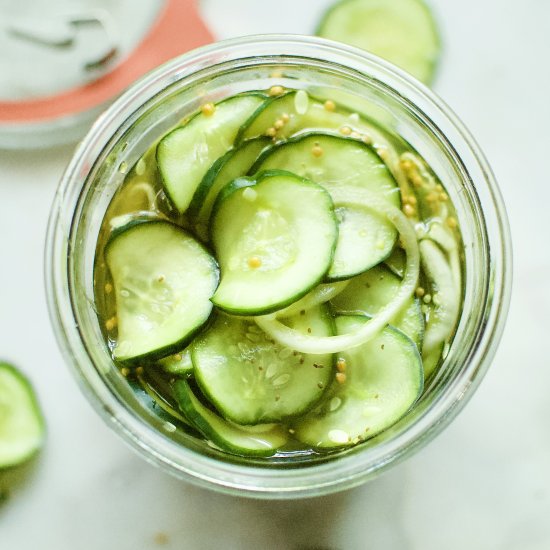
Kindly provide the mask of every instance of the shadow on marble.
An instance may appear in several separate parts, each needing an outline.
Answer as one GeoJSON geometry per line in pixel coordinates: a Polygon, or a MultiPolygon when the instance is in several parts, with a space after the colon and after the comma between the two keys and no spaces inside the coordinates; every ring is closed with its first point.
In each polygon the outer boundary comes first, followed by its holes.
{"type": "Polygon", "coordinates": [[[364,549],[367,536],[370,546],[403,550],[408,547],[404,530],[400,529],[398,520],[406,484],[406,470],[397,468],[359,488],[323,497],[286,501],[260,500],[222,495],[177,480],[131,455],[129,461],[112,467],[105,471],[101,480],[96,479],[73,496],[74,500],[65,504],[72,512],[71,530],[80,541],[94,540],[95,549],[100,541],[119,550],[163,547],[167,549],[199,549],[222,548],[226,550],[355,550],[364,549]],[[99,509],[96,504],[109,494],[109,501],[99,509]],[[345,548],[340,545],[344,539],[346,543],[345,548]],[[365,528],[357,529],[358,524],[365,528]]]}

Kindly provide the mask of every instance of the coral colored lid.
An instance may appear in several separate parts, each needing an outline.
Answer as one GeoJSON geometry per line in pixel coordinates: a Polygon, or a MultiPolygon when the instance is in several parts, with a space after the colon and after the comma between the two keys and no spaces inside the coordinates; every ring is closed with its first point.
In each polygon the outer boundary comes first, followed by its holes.
{"type": "Polygon", "coordinates": [[[166,0],[165,5],[143,40],[128,56],[111,71],[92,82],[57,94],[36,99],[19,101],[7,100],[0,101],[0,123],[22,123],[45,122],[68,116],[86,112],[114,98],[133,82],[150,70],[168,60],[187,51],[212,42],[214,38],[199,15],[194,0],[166,0]]]}

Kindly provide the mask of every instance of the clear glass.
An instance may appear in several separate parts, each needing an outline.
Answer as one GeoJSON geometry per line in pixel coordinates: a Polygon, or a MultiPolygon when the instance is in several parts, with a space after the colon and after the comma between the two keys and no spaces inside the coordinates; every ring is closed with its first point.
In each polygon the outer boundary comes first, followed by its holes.
{"type": "Polygon", "coordinates": [[[60,184],[52,209],[46,252],[46,276],[50,314],[60,346],[87,397],[111,427],[146,458],[180,478],[227,493],[272,498],[292,498],[325,494],[360,484],[419,449],[444,428],[470,398],[490,364],[502,332],[508,308],[511,283],[511,246],[506,214],[494,177],[478,146],[451,110],[428,89],[392,66],[360,50],[312,37],[284,36],[256,36],[222,42],[192,52],[163,65],[135,84],[99,118],[78,148],[60,184]],[[455,204],[465,246],[465,284],[464,309],[457,333],[438,374],[430,382],[415,409],[391,429],[362,444],[330,456],[271,460],[231,457],[186,434],[141,404],[113,363],[103,339],[94,307],[93,268],[96,240],[107,205],[124,178],[122,166],[131,166],[153,142],[205,101],[217,101],[243,91],[268,88],[275,83],[352,103],[411,143],[438,174],[455,204]]]}

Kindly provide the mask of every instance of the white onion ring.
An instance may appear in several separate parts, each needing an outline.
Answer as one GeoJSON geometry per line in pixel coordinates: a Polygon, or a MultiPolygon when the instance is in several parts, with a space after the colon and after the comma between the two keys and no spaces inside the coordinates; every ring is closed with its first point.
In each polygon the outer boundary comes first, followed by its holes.
{"type": "Polygon", "coordinates": [[[274,313],[278,318],[287,317],[297,314],[302,310],[306,310],[323,303],[325,303],[335,297],[346,288],[350,281],[349,280],[337,281],[333,283],[321,284],[316,287],[302,298],[294,303],[274,313]]]}

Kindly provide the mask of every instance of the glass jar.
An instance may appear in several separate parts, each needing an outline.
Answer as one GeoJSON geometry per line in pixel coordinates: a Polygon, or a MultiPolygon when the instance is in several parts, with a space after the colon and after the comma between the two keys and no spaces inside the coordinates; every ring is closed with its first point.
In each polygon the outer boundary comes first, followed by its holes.
{"type": "Polygon", "coordinates": [[[492,172],[474,140],[449,108],[429,90],[394,67],[358,49],[312,37],[284,36],[253,36],[223,42],[189,53],[160,67],[136,83],[101,116],[76,151],[59,186],[52,209],[46,252],[46,275],[50,314],[60,346],[87,397],[107,423],[146,458],[181,478],[222,492],[259,497],[286,498],[320,495],[359,485],[424,446],[451,421],[472,395],[491,362],[502,332],[509,303],[511,283],[511,245],[505,210],[492,172]],[[464,244],[464,309],[454,340],[437,375],[428,382],[419,403],[397,425],[364,443],[331,456],[288,459],[234,458],[187,434],[143,405],[113,363],[101,332],[94,305],[93,282],[94,255],[99,228],[111,198],[124,179],[126,168],[133,165],[152,143],[207,100],[215,102],[240,92],[268,88],[274,84],[305,90],[314,95],[342,98],[369,110],[369,116],[406,139],[422,155],[444,183],[456,208],[464,244]]]}

